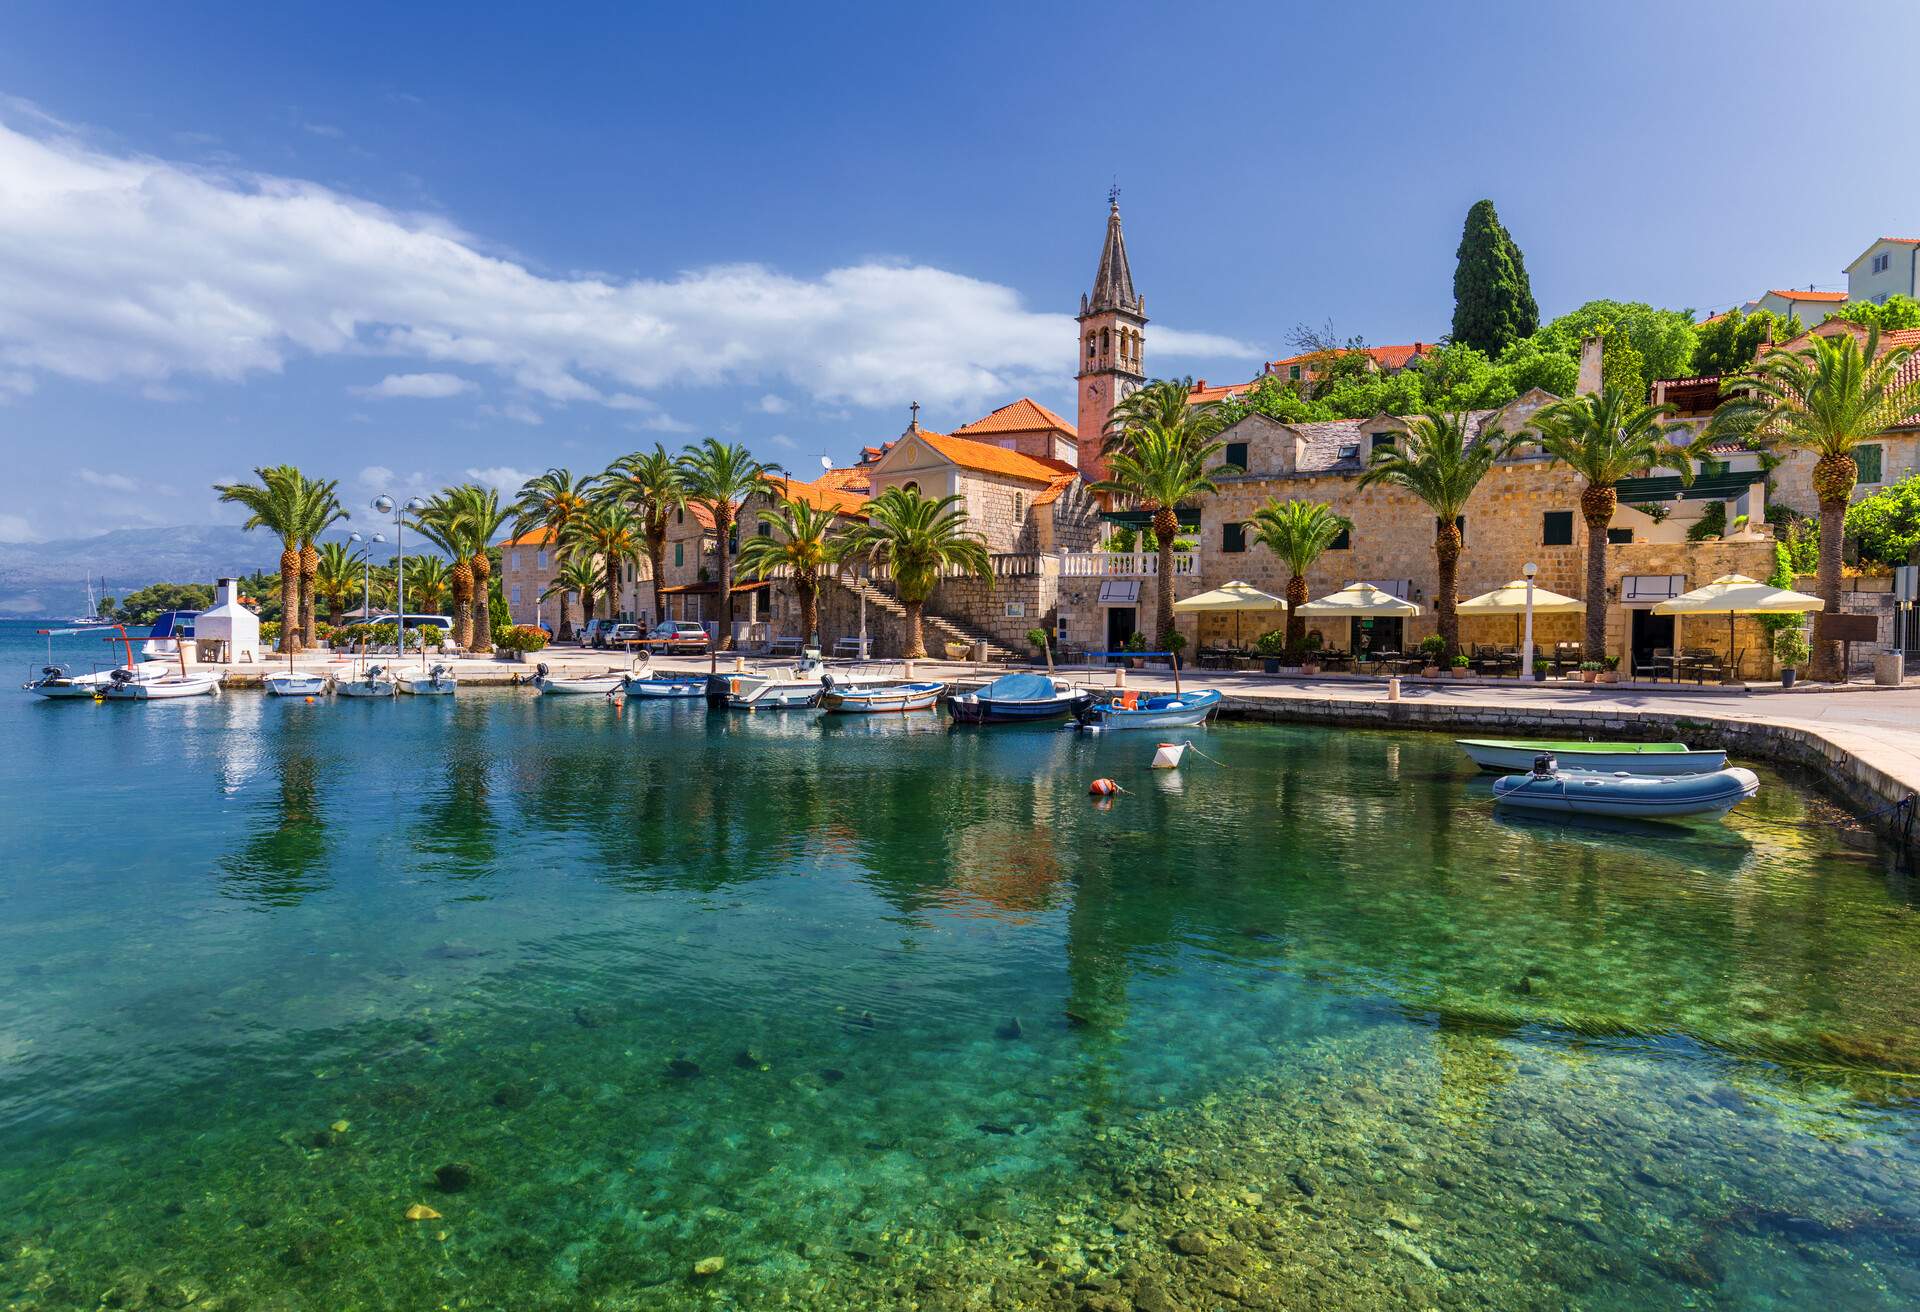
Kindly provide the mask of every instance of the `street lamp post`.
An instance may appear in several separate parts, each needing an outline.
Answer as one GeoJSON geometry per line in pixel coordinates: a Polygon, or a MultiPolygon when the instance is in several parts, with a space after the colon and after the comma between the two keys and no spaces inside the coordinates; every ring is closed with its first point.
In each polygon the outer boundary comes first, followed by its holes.
{"type": "MultiPolygon", "coordinates": [[[[370,553],[363,558],[363,594],[362,623],[370,622],[370,566],[371,558],[370,553]]],[[[362,543],[370,541],[356,530],[349,535],[349,543],[362,543]]],[[[385,539],[382,533],[374,533],[371,539],[371,543],[384,543],[385,539]]]]}
{"type": "MultiPolygon", "coordinates": [[[[404,585],[404,516],[409,513],[417,514],[427,509],[426,503],[418,496],[410,498],[401,506],[390,495],[380,494],[370,504],[370,508],[382,516],[392,515],[396,534],[396,627],[398,655],[404,659],[406,619],[404,585]]],[[[384,540],[376,534],[375,541],[384,540]]]]}
{"type": "Polygon", "coordinates": [[[1529,561],[1522,566],[1526,585],[1524,634],[1521,658],[1520,678],[1525,681],[1534,679],[1533,658],[1534,643],[1533,634],[1533,623],[1535,580],[1538,568],[1537,564],[1529,561]]]}

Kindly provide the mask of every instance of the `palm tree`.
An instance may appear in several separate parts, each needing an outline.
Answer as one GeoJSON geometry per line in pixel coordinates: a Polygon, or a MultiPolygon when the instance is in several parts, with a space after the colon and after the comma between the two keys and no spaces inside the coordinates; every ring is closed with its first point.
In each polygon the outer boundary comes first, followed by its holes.
{"type": "MultiPolygon", "coordinates": [[[[1914,349],[1904,345],[1879,352],[1880,329],[1871,327],[1863,344],[1852,331],[1812,337],[1802,349],[1770,351],[1736,384],[1744,389],[1722,404],[1701,439],[1704,443],[1734,433],[1765,449],[1805,450],[1817,455],[1811,483],[1819,504],[1820,535],[1817,585],[1827,612],[1838,612],[1845,513],[1859,474],[1853,451],[1920,412],[1920,377],[1900,380],[1914,349]]],[[[1821,679],[1840,677],[1840,643],[1826,640],[1816,644],[1809,677],[1821,679]]]]}
{"type": "Polygon", "coordinates": [[[1251,541],[1264,545],[1288,567],[1286,645],[1290,652],[1299,652],[1304,641],[1304,620],[1297,611],[1308,599],[1305,574],[1340,535],[1351,530],[1352,521],[1334,513],[1328,503],[1299,500],[1269,501],[1253,513],[1251,541]]]}
{"type": "Polygon", "coordinates": [[[560,612],[558,641],[570,641],[573,636],[569,618],[569,594],[577,592],[581,598],[584,620],[591,620],[594,607],[594,600],[600,577],[595,563],[590,556],[564,556],[560,561],[554,580],[542,593],[542,599],[558,596],[560,612]]]}
{"type": "Polygon", "coordinates": [[[652,576],[655,621],[665,619],[664,588],[665,550],[671,514],[685,506],[688,494],[678,464],[658,444],[652,453],[635,452],[614,461],[595,483],[604,494],[623,499],[639,521],[652,576]]]}
{"type": "Polygon", "coordinates": [[[450,576],[446,563],[437,556],[429,555],[410,556],[406,563],[406,580],[410,599],[414,599],[419,611],[438,613],[445,604],[450,586],[450,576]]]}
{"type": "Polygon", "coordinates": [[[574,518],[585,513],[591,503],[594,479],[578,479],[566,468],[549,468],[546,472],[524,482],[513,507],[515,518],[511,536],[516,541],[535,529],[545,530],[545,542],[557,544],[574,518]]]}
{"type": "Polygon", "coordinates": [[[1534,421],[1541,449],[1566,464],[1584,481],[1579,507],[1587,533],[1585,660],[1600,661],[1605,653],[1607,528],[1617,507],[1617,484],[1658,467],[1675,467],[1684,485],[1693,479],[1693,463],[1672,443],[1671,436],[1685,426],[1669,422],[1673,407],[1644,405],[1637,395],[1614,387],[1559,402],[1539,412],[1534,421]]]}
{"type": "Polygon", "coordinates": [[[800,606],[803,645],[818,645],[818,595],[821,573],[833,563],[838,546],[836,538],[837,516],[830,510],[818,509],[804,501],[782,495],[774,507],[759,511],[759,520],[773,529],[772,535],[756,535],[743,542],[738,558],[739,567],[751,577],[765,578],[781,567],[789,572],[800,606]]]}
{"type": "Polygon", "coordinates": [[[690,446],[677,463],[687,499],[706,507],[713,522],[716,538],[722,627],[718,649],[730,649],[733,645],[733,567],[731,538],[737,504],[762,487],[768,474],[781,472],[779,465],[763,464],[740,444],[723,444],[709,436],[697,446],[690,446]]]}
{"type": "Polygon", "coordinates": [[[214,484],[221,502],[236,503],[248,508],[250,515],[243,525],[244,529],[265,528],[280,536],[283,549],[279,560],[282,608],[282,650],[295,653],[302,649],[298,620],[300,611],[302,510],[298,471],[290,466],[255,467],[256,483],[214,484]]]}
{"type": "Polygon", "coordinates": [[[571,520],[559,549],[570,559],[578,557],[588,562],[597,562],[602,573],[598,589],[608,600],[609,617],[618,611],[620,568],[637,560],[644,548],[636,519],[623,503],[608,501],[594,504],[582,515],[571,520]]]}
{"type": "Polygon", "coordinates": [[[968,517],[957,494],[935,499],[922,496],[916,488],[895,486],[866,503],[867,523],[852,525],[834,552],[837,561],[860,555],[890,568],[895,593],[906,609],[907,630],[906,659],[926,657],[922,623],[924,605],[945,570],[954,567],[982,578],[991,578],[991,563],[984,539],[966,528],[968,517]]]}
{"type": "Polygon", "coordinates": [[[1381,482],[1408,491],[1425,503],[1435,514],[1435,548],[1438,576],[1435,602],[1439,631],[1445,643],[1443,659],[1449,662],[1458,651],[1457,572],[1462,540],[1458,522],[1478,484],[1510,447],[1513,440],[1498,428],[1485,427],[1476,438],[1469,435],[1466,413],[1421,415],[1410,423],[1403,450],[1397,445],[1375,449],[1368,469],[1360,476],[1359,487],[1381,482]]]}
{"type": "Polygon", "coordinates": [[[300,517],[301,587],[299,624],[303,643],[312,644],[315,636],[315,593],[320,557],[316,544],[317,536],[332,524],[348,518],[348,514],[337,497],[338,481],[308,479],[294,471],[300,490],[300,517]]]}
{"type": "Polygon", "coordinates": [[[412,527],[448,557],[447,577],[453,600],[453,643],[464,649],[471,649],[473,637],[473,597],[475,580],[471,562],[473,546],[460,488],[448,488],[430,499],[412,523],[412,527]]]}
{"type": "Polygon", "coordinates": [[[313,590],[327,605],[329,627],[336,627],[342,624],[346,601],[363,585],[365,554],[334,540],[319,546],[313,590]]]}
{"type": "Polygon", "coordinates": [[[1218,402],[1188,404],[1193,385],[1191,378],[1155,380],[1133,391],[1115,405],[1108,418],[1102,438],[1102,453],[1109,454],[1126,449],[1134,433],[1154,428],[1181,433],[1186,438],[1199,442],[1209,440],[1225,427],[1227,417],[1218,402]]]}
{"type": "Polygon", "coordinates": [[[1218,489],[1206,466],[1224,447],[1212,438],[1204,419],[1192,424],[1179,415],[1166,424],[1157,419],[1144,420],[1127,429],[1124,442],[1112,449],[1108,457],[1108,478],[1093,485],[1094,492],[1116,495],[1131,500],[1152,513],[1151,525],[1158,548],[1155,633],[1164,645],[1174,632],[1173,609],[1174,542],[1179,530],[1178,508],[1218,489]]]}
{"type": "Polygon", "coordinates": [[[472,650],[478,653],[491,653],[491,580],[497,555],[492,541],[509,521],[512,511],[501,506],[497,491],[490,487],[468,485],[462,489],[461,508],[467,522],[467,539],[470,547],[469,564],[473,574],[474,600],[472,650]]]}

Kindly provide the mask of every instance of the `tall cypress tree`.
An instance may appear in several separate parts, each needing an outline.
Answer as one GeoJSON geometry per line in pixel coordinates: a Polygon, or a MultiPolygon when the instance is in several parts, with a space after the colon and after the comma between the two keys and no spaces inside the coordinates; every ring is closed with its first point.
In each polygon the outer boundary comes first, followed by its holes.
{"type": "Polygon", "coordinates": [[[1493,358],[1514,341],[1531,335],[1538,329],[1538,312],[1519,248],[1499,220],[1492,201],[1483,199],[1473,205],[1467,216],[1458,253],[1454,282],[1455,308],[1452,329],[1452,341],[1473,346],[1493,358]]]}

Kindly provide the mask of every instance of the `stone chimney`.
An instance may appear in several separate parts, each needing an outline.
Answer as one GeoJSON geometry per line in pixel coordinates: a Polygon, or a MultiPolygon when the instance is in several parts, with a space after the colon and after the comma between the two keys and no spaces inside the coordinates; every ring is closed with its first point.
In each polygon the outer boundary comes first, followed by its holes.
{"type": "Polygon", "coordinates": [[[1602,384],[1602,339],[1596,335],[1583,339],[1581,343],[1576,391],[1578,395],[1600,392],[1602,384]]]}

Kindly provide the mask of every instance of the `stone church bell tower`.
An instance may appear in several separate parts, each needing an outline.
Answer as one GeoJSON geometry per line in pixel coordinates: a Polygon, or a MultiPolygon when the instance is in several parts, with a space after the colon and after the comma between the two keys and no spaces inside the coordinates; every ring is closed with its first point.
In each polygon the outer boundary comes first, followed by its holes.
{"type": "Polygon", "coordinates": [[[1081,298],[1077,365],[1078,395],[1077,432],[1079,470],[1089,482],[1106,477],[1105,463],[1100,454],[1106,422],[1116,403],[1146,382],[1143,360],[1145,315],[1143,299],[1134,292],[1115,189],[1109,194],[1110,206],[1104,243],[1092,291],[1081,298]]]}

